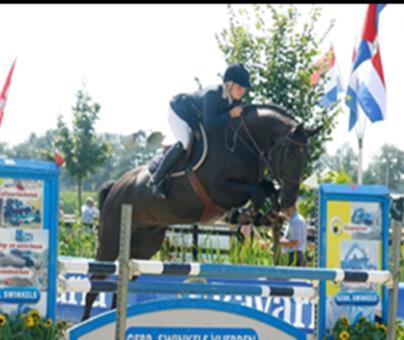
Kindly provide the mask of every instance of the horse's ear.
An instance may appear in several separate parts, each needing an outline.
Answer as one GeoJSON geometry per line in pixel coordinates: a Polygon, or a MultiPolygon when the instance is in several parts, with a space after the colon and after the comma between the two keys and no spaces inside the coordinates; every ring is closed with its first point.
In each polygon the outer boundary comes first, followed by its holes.
{"type": "Polygon", "coordinates": [[[304,130],[304,128],[303,123],[299,123],[295,129],[294,134],[298,134],[297,135],[301,134],[304,130]]]}
{"type": "Polygon", "coordinates": [[[324,125],[321,125],[313,129],[307,129],[306,132],[308,137],[312,137],[319,133],[322,130],[323,126],[324,125]]]}

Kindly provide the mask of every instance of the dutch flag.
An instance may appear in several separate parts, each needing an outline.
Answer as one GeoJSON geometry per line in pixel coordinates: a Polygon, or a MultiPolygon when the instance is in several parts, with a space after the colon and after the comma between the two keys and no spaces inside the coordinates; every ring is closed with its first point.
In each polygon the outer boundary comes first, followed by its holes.
{"type": "Polygon", "coordinates": [[[336,102],[338,98],[338,93],[342,91],[342,88],[334,51],[333,47],[331,46],[324,56],[316,63],[317,70],[312,74],[311,79],[312,85],[317,85],[322,74],[326,73],[327,78],[324,87],[324,95],[318,104],[328,108],[332,104],[336,102]]]}
{"type": "MultiPolygon", "coordinates": [[[[386,110],[385,106],[386,100],[386,94],[384,77],[377,35],[379,16],[386,4],[369,4],[368,7],[363,31],[361,40],[355,60],[352,74],[358,73],[359,83],[357,93],[357,99],[361,107],[370,120],[373,122],[379,121],[384,119],[386,110]]],[[[350,129],[354,126],[350,123],[350,129]]]]}

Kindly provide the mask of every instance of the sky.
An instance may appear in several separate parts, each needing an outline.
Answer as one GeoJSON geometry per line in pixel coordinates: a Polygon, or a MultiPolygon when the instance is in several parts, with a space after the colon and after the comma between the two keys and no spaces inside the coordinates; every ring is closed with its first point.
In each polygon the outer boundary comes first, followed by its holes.
{"type": "MultiPolygon", "coordinates": [[[[167,119],[168,104],[171,97],[180,92],[193,92],[196,88],[195,76],[199,77],[204,86],[221,83],[218,73],[223,73],[226,66],[222,53],[219,49],[215,35],[228,27],[227,5],[181,5],[137,5],[27,5],[0,5],[1,20],[0,87],[2,86],[13,60],[17,60],[4,117],[0,130],[0,141],[13,145],[24,142],[33,131],[39,136],[56,127],[58,115],[62,115],[66,122],[71,123],[71,108],[75,101],[75,94],[84,84],[91,97],[102,106],[96,126],[97,132],[130,134],[142,129],[148,131],[161,130],[167,137],[167,141],[172,141],[173,137],[167,119]]],[[[404,31],[404,5],[388,4],[382,12],[379,24],[379,37],[387,94],[387,115],[386,120],[372,124],[368,121],[365,126],[364,149],[364,166],[368,164],[383,144],[388,143],[404,150],[404,114],[400,101],[404,87],[404,69],[401,65],[404,49],[397,34],[404,31]]],[[[351,67],[351,59],[354,43],[360,39],[367,4],[333,4],[324,6],[318,29],[319,34],[333,18],[336,23],[321,48],[325,52],[333,44],[343,85],[347,85],[351,67]]],[[[343,105],[344,112],[340,117],[331,142],[327,143],[327,153],[334,154],[343,143],[349,143],[357,152],[357,136],[355,131],[348,132],[348,109],[343,105]]],[[[297,5],[304,15],[310,5],[297,5]]]]}

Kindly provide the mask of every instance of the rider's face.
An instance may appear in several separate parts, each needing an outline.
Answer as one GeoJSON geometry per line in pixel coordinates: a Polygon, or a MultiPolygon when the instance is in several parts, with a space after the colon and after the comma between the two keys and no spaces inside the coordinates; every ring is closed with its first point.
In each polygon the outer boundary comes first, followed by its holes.
{"type": "Polygon", "coordinates": [[[240,85],[236,83],[235,83],[231,86],[230,93],[231,97],[236,100],[240,100],[242,98],[246,91],[246,88],[245,88],[240,85]]]}

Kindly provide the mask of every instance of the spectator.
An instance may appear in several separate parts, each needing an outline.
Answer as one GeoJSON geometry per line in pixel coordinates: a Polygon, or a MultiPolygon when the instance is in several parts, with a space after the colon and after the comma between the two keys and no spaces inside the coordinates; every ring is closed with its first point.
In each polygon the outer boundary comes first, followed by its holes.
{"type": "Polygon", "coordinates": [[[97,208],[96,208],[94,204],[94,200],[90,197],[88,197],[85,204],[81,207],[82,219],[83,225],[88,227],[92,227],[95,221],[99,216],[99,212],[97,208]]]}
{"type": "MultiPolygon", "coordinates": [[[[307,224],[304,218],[297,210],[296,206],[294,205],[285,210],[285,214],[289,221],[286,230],[286,236],[281,239],[280,243],[283,253],[286,253],[288,257],[288,265],[305,266],[306,261],[305,256],[307,241],[307,224]]],[[[272,240],[267,240],[262,237],[252,224],[245,224],[240,226],[240,233],[247,239],[253,236],[257,237],[258,241],[258,246],[263,250],[269,248],[272,244],[272,240]]]]}
{"type": "Polygon", "coordinates": [[[61,203],[59,203],[59,221],[63,221],[64,220],[65,212],[64,214],[63,204],[61,203]]]}
{"type": "Polygon", "coordinates": [[[286,229],[286,233],[285,237],[280,240],[280,245],[283,251],[288,254],[288,264],[291,265],[295,264],[297,266],[305,266],[305,256],[307,241],[307,223],[301,214],[297,210],[296,205],[293,205],[285,210],[285,216],[289,219],[288,224],[286,229]]]}

